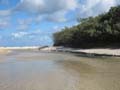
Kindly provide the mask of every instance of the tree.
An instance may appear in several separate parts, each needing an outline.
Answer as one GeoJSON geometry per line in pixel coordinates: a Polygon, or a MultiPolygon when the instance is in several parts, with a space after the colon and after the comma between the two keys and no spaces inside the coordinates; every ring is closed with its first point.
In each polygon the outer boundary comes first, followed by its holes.
{"type": "Polygon", "coordinates": [[[58,32],[53,35],[54,39],[54,45],[61,46],[59,45],[70,47],[88,48],[89,47],[101,47],[105,46],[109,44],[111,45],[115,43],[119,43],[120,46],[120,6],[116,6],[118,7],[113,7],[108,11],[110,12],[99,15],[95,17],[91,17],[80,19],[78,20],[80,21],[79,24],[70,28],[65,28],[60,32],[58,32]]]}

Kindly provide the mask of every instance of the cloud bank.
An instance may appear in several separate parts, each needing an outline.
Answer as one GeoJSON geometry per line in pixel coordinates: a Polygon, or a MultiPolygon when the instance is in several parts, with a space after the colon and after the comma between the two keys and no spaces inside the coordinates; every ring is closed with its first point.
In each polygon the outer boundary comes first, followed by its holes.
{"type": "Polygon", "coordinates": [[[17,6],[17,10],[25,11],[26,12],[33,13],[38,14],[36,13],[41,14],[47,14],[48,13],[49,14],[61,11],[72,10],[74,10],[77,6],[77,1],[75,0],[21,0],[20,4],[17,6]]]}
{"type": "Polygon", "coordinates": [[[44,19],[50,21],[60,22],[64,21],[63,22],[67,20],[66,15],[71,11],[75,11],[76,15],[79,15],[75,17],[80,17],[95,16],[101,13],[107,12],[110,8],[110,7],[115,6],[120,4],[120,0],[93,0],[95,1],[91,0],[83,0],[85,1],[79,0],[21,0],[16,4],[17,5],[13,7],[8,10],[0,10],[0,15],[2,15],[3,16],[12,14],[18,12],[28,13],[30,15],[36,15],[34,16],[38,19],[36,20],[42,20],[44,19]]]}
{"type": "Polygon", "coordinates": [[[79,7],[79,11],[78,15],[82,17],[95,16],[102,13],[109,11],[110,8],[112,7],[120,4],[120,0],[93,0],[95,1],[91,0],[85,0],[84,3],[80,4],[79,3],[78,9],[79,7]]]}

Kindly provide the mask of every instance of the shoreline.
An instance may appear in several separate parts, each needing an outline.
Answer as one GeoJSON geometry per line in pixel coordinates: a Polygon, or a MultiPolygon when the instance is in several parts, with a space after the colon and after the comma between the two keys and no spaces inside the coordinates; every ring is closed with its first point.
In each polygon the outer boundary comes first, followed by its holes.
{"type": "Polygon", "coordinates": [[[13,50],[38,50],[39,47],[35,46],[31,47],[0,47],[0,55],[11,53],[13,50]]]}
{"type": "Polygon", "coordinates": [[[16,50],[16,49],[20,50],[24,49],[22,50],[27,49],[38,49],[40,47],[36,46],[26,47],[28,46],[24,47],[0,47],[0,49],[6,50],[7,49],[12,50],[16,50]]]}
{"type": "Polygon", "coordinates": [[[89,56],[107,56],[120,57],[120,49],[111,49],[107,48],[99,49],[77,49],[71,48],[57,47],[46,47],[41,49],[40,50],[40,51],[49,52],[62,52],[75,53],[82,55],[89,56]]]}
{"type": "Polygon", "coordinates": [[[0,54],[6,54],[12,52],[12,50],[36,50],[44,52],[63,52],[74,53],[86,56],[107,56],[120,57],[120,49],[113,49],[105,48],[101,49],[103,48],[99,49],[81,49],[69,48],[61,47],[63,46],[58,47],[52,46],[48,46],[50,47],[0,47],[0,54]]]}
{"type": "Polygon", "coordinates": [[[7,49],[0,49],[0,55],[3,54],[7,54],[11,52],[11,50],[7,49]]]}
{"type": "Polygon", "coordinates": [[[1,82],[0,86],[0,90],[51,90],[78,90],[82,89],[87,90],[91,89],[92,90],[96,90],[100,87],[100,90],[119,90],[120,88],[120,81],[119,83],[120,75],[120,58],[103,57],[103,58],[96,57],[94,58],[78,56],[73,54],[64,52],[62,53],[57,52],[43,53],[39,51],[35,52],[30,50],[28,50],[24,52],[24,50],[20,51],[16,51],[15,49],[15,52],[11,54],[5,55],[1,55],[0,60],[0,82],[1,82]]]}

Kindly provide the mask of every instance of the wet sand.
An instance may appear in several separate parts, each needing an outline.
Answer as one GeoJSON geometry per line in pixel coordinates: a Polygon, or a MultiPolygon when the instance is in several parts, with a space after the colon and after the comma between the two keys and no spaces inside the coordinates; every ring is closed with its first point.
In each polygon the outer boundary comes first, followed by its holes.
{"type": "Polygon", "coordinates": [[[82,57],[76,54],[62,53],[51,53],[35,51],[31,51],[17,50],[19,51],[14,51],[10,53],[4,55],[0,55],[0,90],[120,90],[120,58],[98,57],[82,57]]]}

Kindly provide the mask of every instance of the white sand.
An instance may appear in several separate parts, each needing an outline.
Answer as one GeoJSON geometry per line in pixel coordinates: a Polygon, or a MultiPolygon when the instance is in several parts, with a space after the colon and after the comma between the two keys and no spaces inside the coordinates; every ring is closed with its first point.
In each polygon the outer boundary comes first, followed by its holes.
{"type": "Polygon", "coordinates": [[[91,54],[100,54],[111,55],[115,56],[113,55],[117,56],[120,55],[120,49],[106,49],[108,48],[104,49],[77,49],[69,48],[55,47],[49,47],[41,49],[41,51],[62,51],[73,52],[82,53],[80,52],[91,54]]]}
{"type": "Polygon", "coordinates": [[[33,47],[0,47],[0,54],[5,54],[9,53],[13,50],[33,50],[37,49],[37,51],[39,47],[35,46],[31,46],[33,47]]]}
{"type": "Polygon", "coordinates": [[[81,52],[95,54],[100,54],[113,55],[120,55],[120,49],[81,49],[79,50],[74,50],[77,52],[81,52]]]}
{"type": "Polygon", "coordinates": [[[57,51],[57,47],[54,47],[50,46],[52,47],[46,47],[39,50],[41,51],[57,51]]]}
{"type": "MultiPolygon", "coordinates": [[[[47,52],[54,51],[62,51],[75,52],[80,53],[78,52],[82,53],[81,52],[85,53],[94,54],[100,54],[111,55],[115,56],[113,55],[118,56],[119,55],[120,57],[120,49],[76,49],[70,48],[56,47],[50,46],[52,47],[46,47],[39,50],[42,51],[49,51],[47,52]]],[[[40,47],[34,46],[32,47],[0,47],[0,54],[5,54],[10,52],[10,51],[18,49],[19,50],[33,49],[37,49],[40,47]]]]}
{"type": "Polygon", "coordinates": [[[30,47],[0,47],[0,49],[8,49],[12,50],[21,49],[19,50],[24,49],[22,50],[27,49],[38,49],[40,47],[36,46],[32,46],[30,47]]]}

